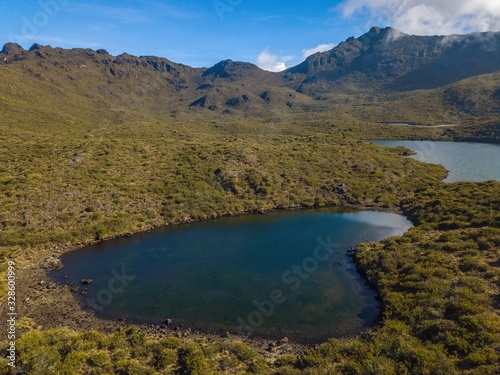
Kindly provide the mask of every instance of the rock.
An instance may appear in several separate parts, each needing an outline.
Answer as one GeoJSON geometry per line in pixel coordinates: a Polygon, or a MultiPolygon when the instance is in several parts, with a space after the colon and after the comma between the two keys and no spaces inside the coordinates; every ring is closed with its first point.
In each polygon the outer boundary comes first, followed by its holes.
{"type": "Polygon", "coordinates": [[[104,49],[99,49],[95,52],[99,54],[104,54],[109,55],[108,51],[104,49]]]}
{"type": "Polygon", "coordinates": [[[277,349],[278,344],[275,342],[271,342],[266,349],[267,351],[271,352],[275,352],[277,349]]]}
{"type": "Polygon", "coordinates": [[[43,281],[38,282],[38,285],[43,286],[46,284],[45,281],[41,280],[43,281]]]}
{"type": "Polygon", "coordinates": [[[266,103],[270,103],[271,101],[271,96],[270,92],[266,91],[262,93],[261,92],[260,98],[264,100],[266,103]]]}
{"type": "Polygon", "coordinates": [[[3,48],[0,52],[0,53],[5,54],[13,54],[20,53],[25,51],[22,46],[16,43],[6,43],[3,47],[3,48]]]}
{"type": "Polygon", "coordinates": [[[289,343],[289,338],[287,337],[282,338],[281,341],[280,339],[278,343],[280,344],[278,345],[284,345],[289,343]]]}
{"type": "Polygon", "coordinates": [[[171,319],[166,319],[164,322],[164,323],[166,326],[170,326],[173,322],[173,320],[171,319]]]}
{"type": "Polygon", "coordinates": [[[198,89],[195,90],[203,90],[212,89],[215,87],[211,84],[203,84],[196,88],[198,89]]]}
{"type": "Polygon", "coordinates": [[[77,286],[74,285],[70,287],[70,292],[75,293],[77,293],[78,292],[80,288],[77,286]]]}
{"type": "Polygon", "coordinates": [[[39,265],[44,269],[48,271],[53,270],[59,270],[63,268],[63,265],[59,258],[58,258],[54,256],[50,256],[52,257],[48,258],[39,265]]]}
{"type": "Polygon", "coordinates": [[[93,279],[82,279],[81,283],[84,285],[87,285],[92,283],[93,281],[93,279]]]}
{"type": "Polygon", "coordinates": [[[227,100],[225,104],[232,107],[237,107],[249,101],[250,99],[247,95],[243,95],[240,97],[232,98],[228,100],[227,100]]]}
{"type": "Polygon", "coordinates": [[[32,51],[40,49],[42,46],[43,48],[43,46],[37,43],[34,43],[29,49],[29,51],[32,51]]]}
{"type": "Polygon", "coordinates": [[[190,104],[190,107],[198,106],[204,108],[207,106],[207,97],[205,96],[196,100],[190,104]]]}

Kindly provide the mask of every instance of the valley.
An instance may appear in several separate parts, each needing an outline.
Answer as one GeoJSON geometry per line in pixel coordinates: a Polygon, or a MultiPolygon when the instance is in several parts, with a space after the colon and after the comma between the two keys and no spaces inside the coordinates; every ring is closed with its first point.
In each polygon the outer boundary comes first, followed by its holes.
{"type": "MultiPolygon", "coordinates": [[[[400,35],[390,28],[374,28],[358,38],[350,38],[329,52],[315,54],[301,64],[281,73],[268,73],[249,63],[225,60],[209,68],[193,68],[154,56],[110,55],[104,50],[76,49],[68,50],[35,44],[29,51],[10,42],[0,52],[0,253],[3,276],[10,260],[16,263],[18,282],[18,330],[17,351],[20,371],[32,374],[63,373],[180,373],[207,374],[219,371],[267,374],[381,373],[390,374],[486,374],[498,371],[500,328],[498,292],[500,248],[500,181],[445,182],[446,168],[408,158],[410,149],[382,147],[365,141],[372,139],[500,142],[500,60],[498,51],[500,33],[471,34],[453,39],[400,35]],[[333,338],[315,346],[304,346],[291,340],[248,338],[230,333],[203,334],[179,327],[135,325],[125,320],[104,320],[81,308],[71,289],[51,280],[46,274],[58,266],[58,259],[78,249],[166,226],[171,227],[219,218],[283,210],[316,209],[328,207],[349,208],[401,213],[415,225],[402,235],[357,244],[352,257],[358,271],[379,297],[382,311],[379,324],[356,334],[333,338]],[[427,126],[396,126],[390,123],[418,124],[427,126]]],[[[6,277],[2,276],[2,297],[7,295],[6,277]]]]}

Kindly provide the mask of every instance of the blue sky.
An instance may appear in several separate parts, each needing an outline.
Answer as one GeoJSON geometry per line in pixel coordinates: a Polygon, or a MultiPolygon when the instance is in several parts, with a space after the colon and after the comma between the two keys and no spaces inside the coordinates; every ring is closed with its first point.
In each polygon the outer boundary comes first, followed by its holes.
{"type": "Polygon", "coordinates": [[[95,49],[104,48],[114,55],[126,52],[136,55],[155,55],[165,57],[173,61],[197,67],[207,67],[227,58],[256,63],[267,70],[278,70],[300,63],[305,55],[321,50],[330,49],[350,36],[358,36],[367,31],[374,25],[383,26],[391,25],[405,32],[419,34],[446,34],[476,31],[500,30],[500,1],[482,0],[408,0],[404,1],[370,0],[268,1],[256,0],[111,0],[105,1],[87,0],[0,0],[0,42],[15,41],[28,49],[34,42],[67,48],[82,47],[95,49]]]}

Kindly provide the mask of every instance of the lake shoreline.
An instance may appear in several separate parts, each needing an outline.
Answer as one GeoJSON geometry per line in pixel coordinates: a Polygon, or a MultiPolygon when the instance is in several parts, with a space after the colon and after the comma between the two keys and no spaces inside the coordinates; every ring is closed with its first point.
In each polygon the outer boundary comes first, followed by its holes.
{"type": "Polygon", "coordinates": [[[461,182],[479,182],[487,180],[500,180],[500,176],[496,162],[500,156],[500,149],[499,145],[490,143],[466,142],[434,141],[408,140],[388,140],[369,140],[369,142],[383,147],[402,148],[412,150],[413,154],[404,153],[405,156],[409,156],[418,161],[429,164],[442,165],[447,171],[447,175],[443,181],[446,183],[461,182]]]}
{"type": "MultiPolygon", "coordinates": [[[[161,227],[208,221],[219,218],[256,214],[263,214],[279,211],[295,211],[320,208],[331,208],[385,212],[403,215],[415,226],[420,225],[411,212],[402,209],[401,205],[390,207],[372,207],[341,201],[338,205],[277,207],[267,210],[255,209],[247,211],[222,215],[216,215],[212,217],[170,222],[133,232],[122,233],[118,235],[107,237],[103,240],[96,240],[69,246],[46,248],[33,248],[32,251],[19,254],[18,277],[18,292],[21,297],[18,304],[19,310],[19,317],[29,317],[46,329],[64,327],[77,331],[94,330],[110,333],[122,328],[133,326],[138,326],[142,332],[166,337],[179,336],[190,338],[200,338],[205,337],[211,340],[240,340],[250,345],[266,355],[273,354],[268,350],[270,345],[276,349],[276,341],[257,337],[249,338],[243,336],[200,333],[179,327],[166,327],[159,325],[139,325],[124,321],[116,321],[98,318],[93,314],[82,309],[76,296],[70,291],[68,287],[57,283],[48,277],[48,272],[54,268],[47,267],[47,263],[57,263],[62,255],[79,250],[87,246],[116,238],[129,237],[135,234],[147,232],[161,227]]],[[[351,256],[357,272],[361,275],[362,279],[376,294],[381,308],[379,316],[372,326],[366,329],[367,333],[382,324],[384,303],[377,288],[369,283],[364,270],[360,268],[354,251],[351,256]]],[[[301,353],[312,346],[289,342],[285,347],[292,348],[290,353],[301,353]]],[[[6,310],[5,299],[0,306],[2,310],[6,310]]],[[[23,328],[18,330],[22,334],[23,328]]],[[[344,336],[345,339],[353,336],[344,336]]],[[[358,336],[364,334],[357,332],[358,336]]]]}
{"type": "Polygon", "coordinates": [[[442,142],[465,143],[476,143],[492,145],[500,145],[500,138],[477,138],[473,137],[455,138],[446,138],[438,139],[430,137],[417,137],[419,136],[411,137],[406,137],[402,136],[401,138],[383,136],[379,138],[375,137],[365,138],[361,140],[365,142],[371,143],[371,141],[417,141],[436,142],[434,143],[442,142]]]}
{"type": "MultiPolygon", "coordinates": [[[[80,250],[90,245],[113,239],[133,236],[135,234],[146,233],[163,226],[175,226],[197,222],[204,222],[220,218],[275,212],[297,211],[310,209],[329,208],[383,212],[404,215],[400,208],[365,207],[361,205],[343,204],[317,207],[277,207],[270,210],[254,210],[235,214],[221,215],[214,218],[199,220],[190,220],[157,226],[134,232],[124,233],[101,240],[73,246],[44,249],[33,254],[27,254],[26,262],[18,271],[18,293],[23,296],[19,305],[19,316],[30,318],[45,329],[65,327],[76,331],[95,330],[105,333],[111,333],[119,329],[137,326],[141,332],[162,337],[180,336],[191,339],[206,338],[210,341],[221,340],[237,340],[242,341],[256,349],[264,355],[274,355],[287,353],[294,354],[302,353],[317,344],[307,345],[290,340],[283,346],[278,345],[280,340],[265,338],[256,336],[248,337],[223,333],[219,334],[198,332],[185,325],[175,325],[171,326],[148,324],[132,324],[134,322],[109,320],[96,317],[92,312],[85,310],[69,286],[57,283],[50,278],[48,274],[60,260],[61,255],[80,250]]],[[[363,283],[376,293],[381,312],[372,325],[365,330],[340,337],[346,339],[365,334],[381,324],[383,304],[378,292],[361,273],[363,283]]],[[[358,273],[358,265],[353,257],[351,257],[358,273]]]]}

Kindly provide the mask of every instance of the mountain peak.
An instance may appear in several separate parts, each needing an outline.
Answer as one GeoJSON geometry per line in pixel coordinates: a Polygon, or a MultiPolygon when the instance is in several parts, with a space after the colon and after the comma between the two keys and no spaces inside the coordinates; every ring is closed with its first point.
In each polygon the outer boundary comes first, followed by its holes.
{"type": "Polygon", "coordinates": [[[25,52],[24,48],[20,45],[19,44],[10,42],[5,44],[0,52],[0,53],[5,54],[13,54],[18,53],[25,52]]]}
{"type": "Polygon", "coordinates": [[[373,26],[368,32],[360,36],[360,37],[356,39],[364,43],[369,43],[375,40],[386,39],[384,40],[393,41],[402,37],[408,35],[396,29],[389,27],[381,28],[377,26],[373,26]]]}
{"type": "Polygon", "coordinates": [[[260,70],[259,67],[251,63],[245,62],[235,61],[228,59],[219,62],[212,67],[206,70],[203,74],[203,76],[212,76],[218,78],[225,78],[242,75],[251,71],[260,70]]]}
{"type": "Polygon", "coordinates": [[[357,38],[349,38],[331,50],[310,56],[302,63],[286,71],[283,76],[292,84],[297,91],[314,95],[340,89],[345,91],[371,89],[403,91],[418,89],[431,89],[446,85],[472,76],[492,73],[500,69],[500,33],[476,34],[445,36],[410,36],[390,27],[381,28],[376,26],[357,38]]]}
{"type": "Polygon", "coordinates": [[[30,51],[38,50],[43,47],[41,44],[35,43],[29,48],[29,52],[30,51]]]}
{"type": "Polygon", "coordinates": [[[370,35],[378,35],[380,34],[382,29],[381,28],[377,26],[374,26],[365,34],[370,35]]]}

